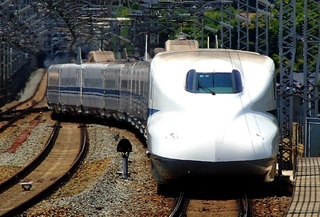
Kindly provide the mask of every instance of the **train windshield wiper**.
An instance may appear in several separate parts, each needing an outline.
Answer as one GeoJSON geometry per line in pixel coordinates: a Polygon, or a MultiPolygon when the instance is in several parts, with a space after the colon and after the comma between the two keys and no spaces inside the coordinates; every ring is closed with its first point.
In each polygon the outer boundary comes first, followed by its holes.
{"type": "Polygon", "coordinates": [[[216,93],[208,88],[207,87],[203,87],[200,81],[198,81],[197,91],[199,89],[201,89],[207,92],[207,93],[211,93],[213,95],[217,94],[216,93]]]}

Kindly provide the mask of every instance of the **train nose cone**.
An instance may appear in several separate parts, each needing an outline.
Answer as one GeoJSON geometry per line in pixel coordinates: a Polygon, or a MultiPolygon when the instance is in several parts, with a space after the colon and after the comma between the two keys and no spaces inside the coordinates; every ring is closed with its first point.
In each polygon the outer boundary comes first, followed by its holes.
{"type": "Polygon", "coordinates": [[[218,130],[209,123],[200,123],[198,117],[195,117],[173,113],[155,117],[148,124],[148,142],[149,152],[163,157],[179,159],[204,160],[213,160],[215,156],[215,141],[218,130]]]}
{"type": "Polygon", "coordinates": [[[265,118],[249,114],[242,115],[235,118],[226,117],[223,121],[217,122],[218,116],[205,117],[185,115],[172,113],[164,115],[159,115],[149,122],[148,130],[149,136],[148,140],[150,144],[149,149],[150,153],[169,158],[205,161],[217,161],[221,162],[228,161],[237,161],[249,159],[252,160],[268,157],[276,153],[277,130],[277,126],[265,118]]]}

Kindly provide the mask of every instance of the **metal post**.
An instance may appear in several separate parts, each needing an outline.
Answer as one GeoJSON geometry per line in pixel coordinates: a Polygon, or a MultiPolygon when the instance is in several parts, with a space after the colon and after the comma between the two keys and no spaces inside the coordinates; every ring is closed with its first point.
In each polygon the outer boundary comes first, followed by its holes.
{"type": "Polygon", "coordinates": [[[129,140],[127,139],[121,139],[117,146],[117,152],[121,152],[122,154],[122,171],[121,176],[123,179],[127,179],[128,177],[128,161],[129,153],[132,152],[132,146],[129,140]]]}
{"type": "Polygon", "coordinates": [[[122,169],[123,167],[122,174],[122,178],[127,179],[128,177],[128,155],[124,154],[122,156],[122,169]]]}

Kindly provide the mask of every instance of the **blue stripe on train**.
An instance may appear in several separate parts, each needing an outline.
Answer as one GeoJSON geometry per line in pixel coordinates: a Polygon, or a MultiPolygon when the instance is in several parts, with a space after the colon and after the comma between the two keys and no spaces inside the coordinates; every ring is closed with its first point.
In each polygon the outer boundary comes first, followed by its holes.
{"type": "MultiPolygon", "coordinates": [[[[129,91],[123,90],[122,91],[111,89],[104,89],[106,90],[99,88],[83,88],[82,91],[82,95],[85,96],[96,96],[98,97],[106,95],[106,96],[114,98],[124,97],[128,97],[131,95],[134,101],[135,100],[141,100],[145,99],[145,97],[141,95],[133,93],[129,91]]],[[[63,86],[58,89],[57,88],[53,88],[49,91],[48,89],[48,92],[52,93],[61,94],[75,94],[75,95],[80,93],[80,87],[63,87],[63,86]]]]}
{"type": "Polygon", "coordinates": [[[148,108],[148,115],[147,116],[148,118],[157,112],[161,111],[157,109],[148,108]]]}

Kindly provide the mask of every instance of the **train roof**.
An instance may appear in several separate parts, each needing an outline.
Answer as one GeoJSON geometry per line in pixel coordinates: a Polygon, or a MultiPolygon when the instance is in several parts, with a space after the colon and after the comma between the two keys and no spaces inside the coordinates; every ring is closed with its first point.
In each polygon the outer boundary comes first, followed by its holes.
{"type": "Polygon", "coordinates": [[[265,55],[262,55],[256,52],[251,51],[247,51],[231,49],[213,48],[210,49],[200,48],[199,49],[181,50],[165,51],[158,54],[159,55],[170,55],[175,54],[179,55],[179,53],[182,54],[186,54],[186,55],[194,53],[202,53],[206,54],[211,53],[219,53],[217,54],[226,53],[236,53],[240,55],[253,55],[257,56],[266,57],[265,55]]]}
{"type": "Polygon", "coordinates": [[[230,71],[230,72],[234,69],[241,71],[244,69],[248,71],[265,70],[270,72],[274,70],[274,64],[273,60],[269,57],[255,52],[235,50],[229,49],[198,49],[196,50],[172,51],[168,51],[157,54],[153,59],[151,65],[152,68],[162,68],[162,72],[171,69],[180,70],[184,71],[192,68],[198,71],[230,71]]]}
{"type": "Polygon", "coordinates": [[[157,59],[161,60],[162,59],[166,61],[172,60],[176,61],[180,59],[182,60],[186,58],[198,59],[208,59],[223,60],[230,61],[230,59],[241,59],[241,61],[246,61],[250,62],[254,61],[262,63],[266,62],[273,62],[270,57],[266,56],[267,55],[262,55],[256,52],[228,49],[198,49],[194,50],[188,50],[172,51],[168,51],[162,52],[158,54],[154,57],[154,60],[157,59]]]}

